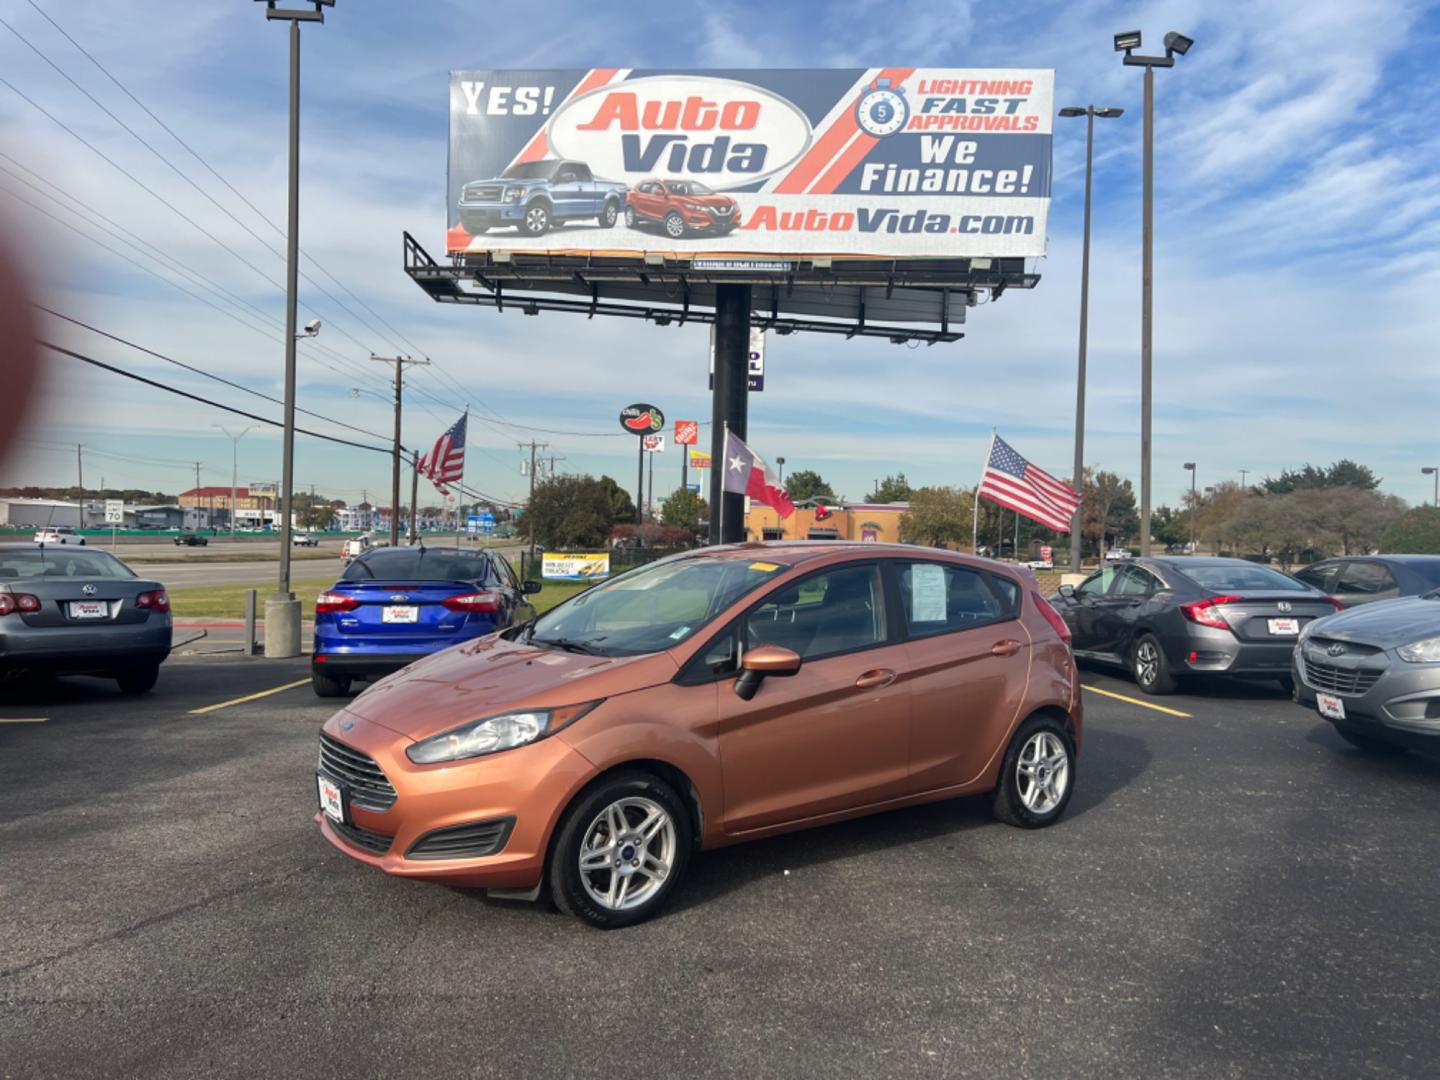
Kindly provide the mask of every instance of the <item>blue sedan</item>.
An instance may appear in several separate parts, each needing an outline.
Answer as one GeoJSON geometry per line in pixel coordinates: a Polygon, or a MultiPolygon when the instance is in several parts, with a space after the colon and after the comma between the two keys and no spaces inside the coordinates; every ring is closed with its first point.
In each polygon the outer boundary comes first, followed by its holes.
{"type": "Polygon", "coordinates": [[[346,695],[353,679],[371,679],[394,671],[424,656],[534,618],[536,613],[526,596],[541,589],[536,581],[521,582],[503,556],[490,550],[416,546],[372,549],[350,563],[340,581],[317,598],[311,684],[320,698],[346,695]]]}

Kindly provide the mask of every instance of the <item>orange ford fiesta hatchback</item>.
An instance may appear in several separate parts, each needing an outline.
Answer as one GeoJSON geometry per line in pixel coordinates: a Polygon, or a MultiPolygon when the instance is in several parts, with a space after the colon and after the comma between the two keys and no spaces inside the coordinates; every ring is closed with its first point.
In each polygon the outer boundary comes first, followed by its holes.
{"type": "Polygon", "coordinates": [[[320,735],[317,823],[335,848],[391,874],[488,889],[503,897],[552,898],[559,907],[600,928],[620,927],[654,915],[678,886],[694,851],[931,800],[991,791],[995,816],[1023,828],[1049,825],[1060,817],[1071,795],[1081,737],[1081,696],[1064,624],[1039,594],[1028,572],[941,551],[897,546],[809,543],[707,548],[654,563],[582,592],[537,620],[430,656],[376,684],[327,722],[320,735]]]}

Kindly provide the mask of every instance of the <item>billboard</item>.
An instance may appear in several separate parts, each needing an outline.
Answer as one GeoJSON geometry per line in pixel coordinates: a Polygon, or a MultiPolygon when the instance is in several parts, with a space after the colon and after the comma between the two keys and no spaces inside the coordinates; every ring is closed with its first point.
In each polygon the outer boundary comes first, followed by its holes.
{"type": "Polygon", "coordinates": [[[874,68],[840,69],[645,70],[639,69],[451,71],[447,251],[457,253],[499,250],[615,255],[692,254],[894,257],[1023,257],[1043,255],[1050,195],[1053,70],[1043,69],[874,68]]]}
{"type": "Polygon", "coordinates": [[[584,581],[608,578],[610,569],[608,553],[570,554],[551,553],[547,552],[542,555],[542,579],[549,580],[584,581]]]}

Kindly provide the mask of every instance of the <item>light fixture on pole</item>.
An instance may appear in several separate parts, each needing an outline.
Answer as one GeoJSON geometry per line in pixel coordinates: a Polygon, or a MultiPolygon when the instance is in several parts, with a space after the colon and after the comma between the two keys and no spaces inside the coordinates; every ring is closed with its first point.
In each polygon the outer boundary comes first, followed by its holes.
{"type": "Polygon", "coordinates": [[[256,425],[248,426],[240,430],[237,435],[224,426],[217,423],[212,423],[212,427],[219,429],[232,440],[232,492],[227,515],[230,535],[233,540],[235,533],[235,523],[238,480],[238,441],[256,425]]]}
{"type": "MultiPolygon", "coordinates": [[[[1085,107],[1066,107],[1061,109],[1059,115],[1066,118],[1087,116],[1087,144],[1083,228],[1080,316],[1073,485],[1083,495],[1083,456],[1088,326],[1088,294],[1091,224],[1094,117],[1117,118],[1123,115],[1123,109],[1116,107],[1097,107],[1092,104],[1085,107]]],[[[1083,503],[1077,504],[1072,520],[1070,551],[1071,572],[1079,574],[1081,566],[1083,503]]]]}
{"type": "Polygon", "coordinates": [[[1185,55],[1194,44],[1193,39],[1177,32],[1166,33],[1164,40],[1166,50],[1164,56],[1144,56],[1133,53],[1141,44],[1141,31],[1114,34],[1114,50],[1124,52],[1123,65],[1145,67],[1144,87],[1142,231],[1141,420],[1141,482],[1140,486],[1141,554],[1147,557],[1151,552],[1150,524],[1151,508],[1152,377],[1153,216],[1154,71],[1158,67],[1169,68],[1174,66],[1176,55],[1185,55]]]}
{"type": "Polygon", "coordinates": [[[779,471],[779,476],[778,480],[781,487],[783,488],[783,482],[785,461],[786,459],[782,456],[777,456],[776,461],[779,471]]]}
{"type": "Polygon", "coordinates": [[[1421,468],[1422,474],[1429,475],[1433,475],[1435,480],[1435,487],[1434,498],[1432,502],[1432,506],[1440,506],[1440,468],[1433,466],[1425,466],[1421,468]]]}
{"type": "MultiPolygon", "coordinates": [[[[289,658],[301,655],[301,604],[291,590],[291,563],[296,381],[296,350],[297,332],[299,192],[300,53],[300,22],[324,23],[324,7],[333,7],[335,0],[308,0],[311,10],[277,9],[277,0],[267,0],[266,20],[290,22],[288,177],[286,324],[285,344],[282,472],[280,496],[280,546],[277,591],[265,606],[265,655],[269,658],[289,658]]],[[[319,330],[318,319],[307,326],[303,336],[314,336],[319,330]]]]}
{"type": "Polygon", "coordinates": [[[1189,551],[1193,554],[1195,550],[1196,540],[1195,524],[1196,502],[1196,462],[1185,462],[1183,467],[1191,472],[1191,486],[1189,544],[1189,551]]]}

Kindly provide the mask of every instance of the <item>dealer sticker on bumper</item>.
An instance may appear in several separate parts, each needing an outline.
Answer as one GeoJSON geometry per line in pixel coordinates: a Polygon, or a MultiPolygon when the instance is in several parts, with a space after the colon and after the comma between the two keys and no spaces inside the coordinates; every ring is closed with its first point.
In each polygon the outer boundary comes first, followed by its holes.
{"type": "Polygon", "coordinates": [[[322,810],[329,819],[338,823],[344,823],[344,807],[340,787],[322,775],[317,777],[320,806],[322,810]]]}
{"type": "Polygon", "coordinates": [[[1343,701],[1338,697],[1322,693],[1317,695],[1317,705],[1319,713],[1324,717],[1335,720],[1344,720],[1346,715],[1343,701]]]}

